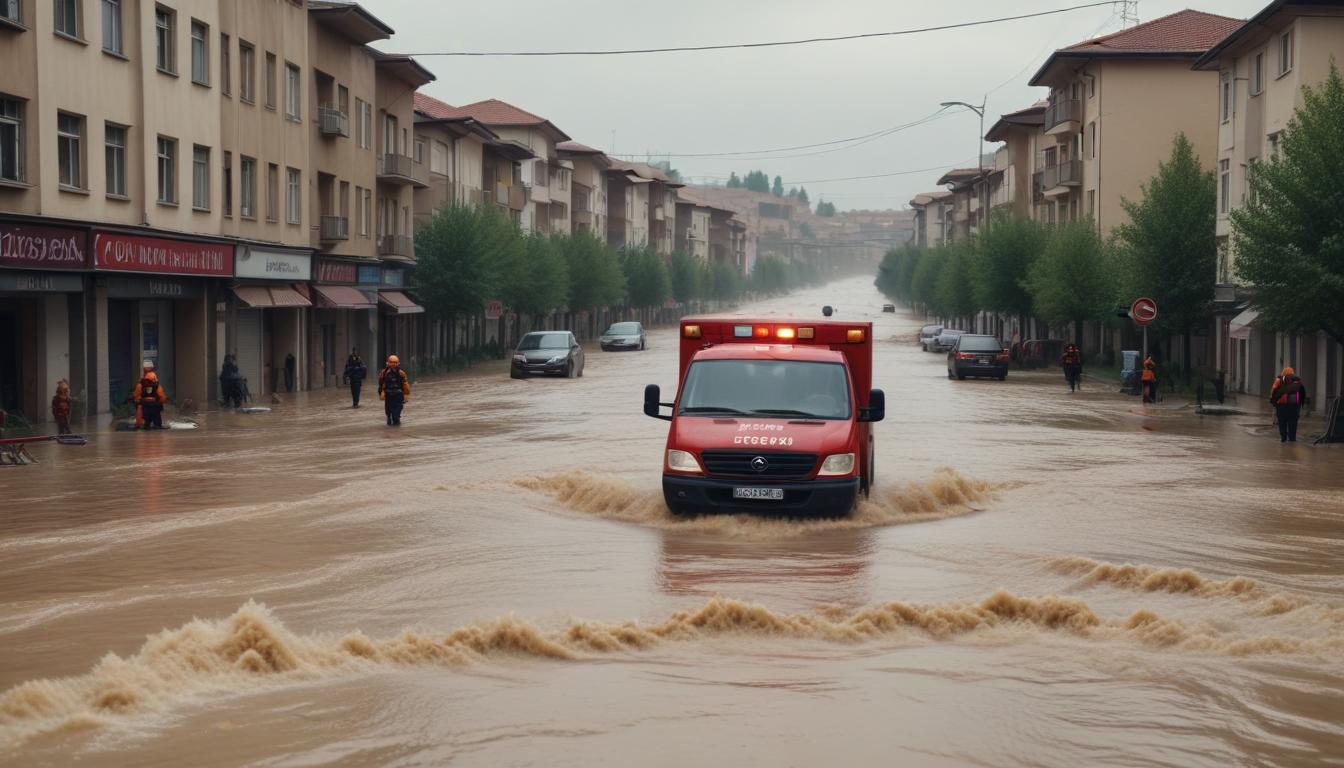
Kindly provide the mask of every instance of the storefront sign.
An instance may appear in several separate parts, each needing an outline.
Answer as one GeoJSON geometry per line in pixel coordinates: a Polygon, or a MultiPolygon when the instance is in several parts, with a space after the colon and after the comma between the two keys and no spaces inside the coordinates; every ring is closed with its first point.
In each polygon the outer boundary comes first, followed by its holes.
{"type": "Polygon", "coordinates": [[[379,266],[358,266],[358,283],[364,285],[376,285],[381,284],[384,278],[379,266]]]}
{"type": "Polygon", "coordinates": [[[99,232],[94,238],[95,269],[102,270],[170,274],[216,276],[233,276],[233,247],[225,245],[99,232]]]}
{"type": "Polygon", "coordinates": [[[203,286],[200,282],[165,279],[130,277],[112,277],[107,279],[108,298],[143,299],[181,299],[198,298],[204,295],[203,286]]]}
{"type": "Polygon", "coordinates": [[[404,284],[404,271],[401,269],[394,269],[384,268],[382,274],[382,285],[389,287],[402,287],[404,284]]]}
{"type": "Polygon", "coordinates": [[[0,223],[0,266],[7,267],[50,269],[87,269],[87,232],[64,228],[0,223]]]}
{"type": "Polygon", "coordinates": [[[235,267],[235,276],[241,278],[303,282],[311,279],[311,255],[303,253],[298,253],[246,246],[238,246],[235,267]]]}
{"type": "Polygon", "coordinates": [[[83,279],[80,275],[26,272],[0,273],[0,291],[16,292],[71,293],[81,292],[83,287],[83,279]]]}
{"type": "Polygon", "coordinates": [[[501,316],[503,312],[503,305],[501,301],[497,300],[491,300],[486,302],[485,311],[485,320],[498,320],[501,316]]]}
{"type": "Polygon", "coordinates": [[[357,264],[346,262],[331,261],[323,259],[317,262],[315,282],[322,284],[353,284],[357,282],[357,264]]]}

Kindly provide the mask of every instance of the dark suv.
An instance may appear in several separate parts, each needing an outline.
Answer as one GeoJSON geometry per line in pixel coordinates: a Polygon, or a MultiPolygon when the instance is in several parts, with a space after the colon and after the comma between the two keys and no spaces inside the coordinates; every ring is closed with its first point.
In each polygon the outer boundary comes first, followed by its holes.
{"type": "Polygon", "coordinates": [[[1002,381],[1006,379],[1009,365],[1009,355],[997,338],[987,335],[963,334],[956,342],[948,353],[947,360],[948,378],[964,379],[968,376],[981,377],[995,377],[1002,381]]]}

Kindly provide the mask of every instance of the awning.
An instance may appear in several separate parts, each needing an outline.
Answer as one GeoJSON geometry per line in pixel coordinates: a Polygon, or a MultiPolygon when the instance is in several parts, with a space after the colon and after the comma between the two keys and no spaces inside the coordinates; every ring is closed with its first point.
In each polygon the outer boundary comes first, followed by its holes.
{"type": "Polygon", "coordinates": [[[397,315],[422,313],[426,310],[422,306],[418,305],[402,292],[398,291],[382,291],[378,293],[379,303],[397,315]]]}
{"type": "Polygon", "coordinates": [[[1247,309],[1239,314],[1230,321],[1229,328],[1229,336],[1234,339],[1249,339],[1251,335],[1251,329],[1259,314],[1258,310],[1252,309],[1247,309]]]}
{"type": "Polygon", "coordinates": [[[311,302],[301,294],[288,285],[281,286],[239,286],[231,289],[237,298],[247,306],[253,308],[306,307],[311,306],[311,302]]]}
{"type": "Polygon", "coordinates": [[[625,176],[627,180],[633,183],[643,184],[652,182],[652,180],[644,178],[633,173],[627,173],[625,176]]]}
{"type": "Polygon", "coordinates": [[[352,287],[347,286],[313,285],[312,287],[317,296],[319,305],[327,308],[361,310],[375,309],[376,305],[366,294],[352,287]]]}

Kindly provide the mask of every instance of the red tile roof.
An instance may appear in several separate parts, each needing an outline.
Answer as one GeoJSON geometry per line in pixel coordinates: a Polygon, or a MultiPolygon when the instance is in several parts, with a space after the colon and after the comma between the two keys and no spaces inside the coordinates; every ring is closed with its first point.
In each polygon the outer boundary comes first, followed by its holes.
{"type": "Polygon", "coordinates": [[[455,108],[444,102],[417,91],[414,95],[414,110],[435,119],[449,119],[460,116],[455,108]]]}
{"type": "Polygon", "coordinates": [[[565,141],[557,144],[555,148],[559,151],[579,154],[604,154],[602,151],[574,141],[565,141]]]}
{"type": "Polygon", "coordinates": [[[1201,53],[1216,45],[1244,24],[1244,20],[1187,9],[1127,29],[1060,49],[1060,53],[1083,53],[1096,52],[1119,53],[1157,53],[1162,52],[1185,53],[1201,53]]]}

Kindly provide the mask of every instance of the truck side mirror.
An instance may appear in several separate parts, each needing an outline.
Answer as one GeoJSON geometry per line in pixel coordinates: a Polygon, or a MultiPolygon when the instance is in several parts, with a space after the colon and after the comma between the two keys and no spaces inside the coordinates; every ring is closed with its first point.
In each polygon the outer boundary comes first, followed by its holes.
{"type": "Polygon", "coordinates": [[[859,421],[868,422],[878,422],[884,420],[885,416],[885,395],[883,390],[879,389],[871,389],[869,396],[869,403],[867,407],[860,410],[859,417],[859,421]]]}
{"type": "Polygon", "coordinates": [[[670,421],[673,419],[670,415],[664,415],[660,413],[661,408],[664,404],[660,402],[660,387],[654,383],[646,386],[644,394],[644,414],[650,417],[670,421]]]}
{"type": "Polygon", "coordinates": [[[832,306],[827,305],[822,308],[822,314],[826,317],[831,317],[834,311],[832,306]]]}

